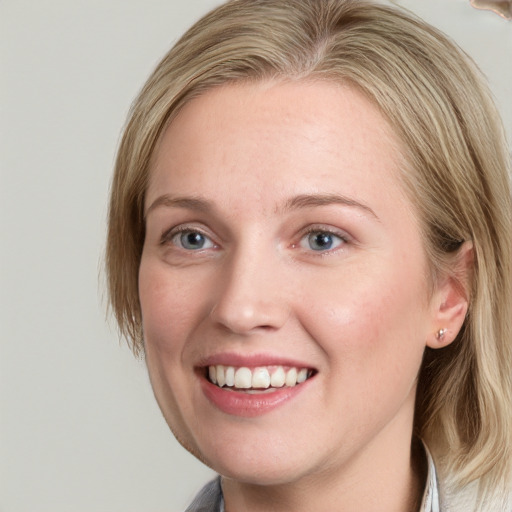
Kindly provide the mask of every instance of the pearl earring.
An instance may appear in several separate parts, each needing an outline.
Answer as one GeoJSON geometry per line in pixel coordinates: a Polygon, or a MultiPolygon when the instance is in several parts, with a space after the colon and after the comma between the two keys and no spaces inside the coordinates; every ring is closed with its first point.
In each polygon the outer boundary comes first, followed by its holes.
{"type": "Polygon", "coordinates": [[[440,341],[443,339],[447,331],[447,329],[441,328],[443,329],[439,329],[436,334],[436,339],[440,341]]]}

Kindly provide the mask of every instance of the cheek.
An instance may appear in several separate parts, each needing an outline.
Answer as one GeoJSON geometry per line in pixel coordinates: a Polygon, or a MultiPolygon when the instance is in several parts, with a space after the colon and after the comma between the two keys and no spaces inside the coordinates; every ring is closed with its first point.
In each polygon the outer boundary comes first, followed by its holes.
{"type": "Polygon", "coordinates": [[[396,416],[405,404],[409,404],[409,415],[399,417],[408,419],[411,415],[417,377],[423,356],[424,346],[421,324],[424,319],[419,313],[421,292],[402,283],[392,288],[393,278],[384,279],[382,274],[366,275],[370,278],[345,279],[343,288],[331,282],[330,291],[323,294],[328,300],[316,300],[314,308],[305,306],[302,312],[306,328],[326,354],[325,380],[328,384],[323,389],[321,400],[327,405],[338,404],[334,411],[338,421],[351,426],[346,433],[347,438],[359,439],[361,425],[375,425],[379,429],[396,416]]]}
{"type": "Polygon", "coordinates": [[[151,383],[156,399],[169,426],[178,440],[185,448],[193,453],[197,451],[193,439],[190,435],[190,424],[193,417],[191,393],[195,390],[191,382],[193,374],[184,363],[187,345],[186,341],[191,321],[191,306],[197,298],[191,293],[195,287],[188,288],[180,285],[165,266],[158,261],[142,258],[139,274],[139,296],[142,311],[146,362],[151,383]]]}
{"type": "Polygon", "coordinates": [[[163,264],[157,261],[155,262],[142,258],[139,274],[139,295],[142,314],[144,336],[147,349],[158,350],[161,354],[170,353],[176,355],[176,351],[181,349],[188,329],[197,310],[201,303],[200,294],[197,287],[188,285],[186,281],[181,281],[163,264]]]}
{"type": "Polygon", "coordinates": [[[416,373],[424,348],[425,333],[428,323],[428,313],[426,305],[426,286],[421,272],[407,266],[385,265],[380,263],[362,268],[352,268],[341,277],[325,280],[322,289],[318,289],[311,301],[300,306],[303,322],[307,329],[328,354],[334,365],[343,365],[345,372],[369,372],[377,370],[381,372],[383,366],[390,368],[398,367],[403,368],[403,364],[411,360],[411,369],[416,373]]]}
{"type": "MultiPolygon", "coordinates": [[[[168,369],[174,366],[181,358],[180,354],[181,350],[177,334],[182,328],[179,321],[169,317],[169,313],[172,309],[174,295],[169,285],[167,277],[158,264],[143,256],[139,271],[139,297],[142,315],[143,332],[145,349],[145,358],[151,382],[158,402],[164,401],[170,403],[175,403],[171,392],[172,386],[168,379],[168,369]]],[[[176,376],[175,370],[169,374],[176,376]]]]}

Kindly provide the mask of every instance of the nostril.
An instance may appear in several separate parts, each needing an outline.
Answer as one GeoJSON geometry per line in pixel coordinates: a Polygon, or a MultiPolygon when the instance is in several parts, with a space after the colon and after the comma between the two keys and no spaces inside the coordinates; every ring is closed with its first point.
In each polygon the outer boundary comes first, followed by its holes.
{"type": "Polygon", "coordinates": [[[289,310],[274,304],[261,302],[249,304],[243,304],[239,301],[235,302],[230,302],[226,301],[217,305],[212,309],[209,315],[212,321],[227,330],[237,334],[247,334],[253,332],[270,332],[281,328],[289,317],[289,310]]]}

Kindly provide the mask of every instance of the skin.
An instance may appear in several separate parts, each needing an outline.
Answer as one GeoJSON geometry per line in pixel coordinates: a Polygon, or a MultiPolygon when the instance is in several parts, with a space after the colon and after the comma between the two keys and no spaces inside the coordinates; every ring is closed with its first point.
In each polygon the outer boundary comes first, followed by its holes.
{"type": "Polygon", "coordinates": [[[413,207],[396,177],[402,161],[399,142],[379,111],[355,89],[322,82],[266,82],[217,88],[188,103],[166,131],[155,154],[146,197],[147,229],[139,276],[147,364],[155,396],[171,429],[186,448],[222,475],[227,512],[264,510],[411,511],[422,493],[422,480],[410,455],[416,380],[425,347],[450,343],[460,326],[467,306],[449,278],[430,290],[428,264],[413,207]],[[205,359],[224,354],[287,356],[313,367],[317,373],[297,396],[267,413],[248,418],[224,413],[205,397],[200,384],[205,372],[198,368],[205,359]],[[203,249],[183,248],[180,228],[203,234],[203,249]],[[310,230],[333,232],[329,250],[313,250],[310,230]],[[349,200],[344,203],[317,200],[335,194],[349,200]],[[441,326],[449,330],[441,341],[434,337],[441,326]],[[175,197],[201,199],[194,201],[172,203],[175,197]],[[298,195],[318,198],[292,202],[298,195]]]}

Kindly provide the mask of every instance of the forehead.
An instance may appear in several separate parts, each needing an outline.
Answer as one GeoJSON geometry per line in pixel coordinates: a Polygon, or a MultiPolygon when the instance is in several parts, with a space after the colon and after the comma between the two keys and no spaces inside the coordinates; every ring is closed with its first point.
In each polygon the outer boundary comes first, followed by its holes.
{"type": "Polygon", "coordinates": [[[396,188],[398,168],[402,159],[399,140],[379,110],[361,93],[354,88],[329,82],[260,82],[248,84],[233,84],[213,89],[186,104],[165,132],[156,151],[151,172],[146,206],[161,192],[191,195],[219,192],[225,196],[229,189],[237,188],[239,193],[252,194],[271,189],[277,200],[279,194],[323,193],[336,191],[356,198],[367,192],[377,193],[383,188],[396,188]]]}

